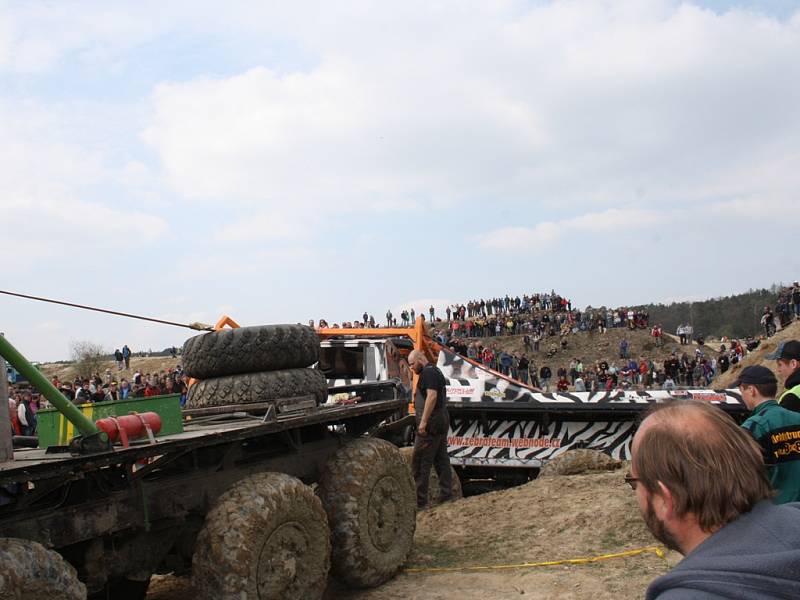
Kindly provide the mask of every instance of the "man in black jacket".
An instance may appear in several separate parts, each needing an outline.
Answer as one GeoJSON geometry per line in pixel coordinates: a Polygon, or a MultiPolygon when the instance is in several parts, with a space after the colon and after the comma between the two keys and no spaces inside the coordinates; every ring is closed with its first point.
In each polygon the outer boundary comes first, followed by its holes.
{"type": "Polygon", "coordinates": [[[452,486],[451,469],[447,447],[447,436],[450,424],[446,404],[446,379],[440,370],[429,362],[424,353],[414,349],[410,354],[408,360],[410,368],[418,375],[417,385],[414,400],[415,418],[417,427],[412,460],[412,470],[416,486],[417,506],[421,509],[427,507],[430,471],[433,465],[439,478],[440,490],[440,502],[452,500],[452,486]]]}
{"type": "Polygon", "coordinates": [[[791,410],[800,412],[800,341],[796,340],[781,342],[774,353],[767,355],[767,360],[777,360],[777,370],[780,377],[784,379],[784,392],[777,399],[781,407],[791,410]]]}

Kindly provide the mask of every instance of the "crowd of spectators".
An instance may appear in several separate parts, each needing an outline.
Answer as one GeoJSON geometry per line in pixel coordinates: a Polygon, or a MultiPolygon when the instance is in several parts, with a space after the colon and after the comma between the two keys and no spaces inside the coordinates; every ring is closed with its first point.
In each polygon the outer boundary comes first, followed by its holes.
{"type": "MultiPolygon", "coordinates": [[[[179,366],[151,373],[135,369],[130,378],[118,377],[119,373],[107,368],[103,374],[95,373],[88,377],[76,376],[72,381],[61,381],[57,376],[52,378],[51,382],[67,399],[77,405],[157,396],[161,395],[180,394],[181,407],[185,405],[188,386],[188,377],[179,366]]],[[[9,408],[13,435],[33,436],[37,434],[38,420],[37,413],[42,409],[51,408],[50,403],[37,391],[25,382],[9,386],[9,408]]]]}
{"type": "MultiPolygon", "coordinates": [[[[555,391],[610,391],[616,389],[637,389],[648,388],[675,389],[679,387],[706,387],[720,370],[729,368],[730,360],[708,355],[706,350],[698,347],[694,353],[682,352],[673,352],[665,358],[629,357],[627,340],[621,341],[618,359],[610,360],[598,360],[586,364],[581,358],[573,356],[568,361],[564,360],[558,367],[552,366],[551,355],[538,356],[523,352],[506,351],[494,341],[484,345],[480,340],[471,341],[461,338],[444,338],[440,335],[439,340],[453,351],[516,380],[546,392],[555,391]]],[[[746,351],[741,342],[735,342],[735,351],[741,353],[746,351]]],[[[742,353],[732,360],[741,360],[742,353]]]]}

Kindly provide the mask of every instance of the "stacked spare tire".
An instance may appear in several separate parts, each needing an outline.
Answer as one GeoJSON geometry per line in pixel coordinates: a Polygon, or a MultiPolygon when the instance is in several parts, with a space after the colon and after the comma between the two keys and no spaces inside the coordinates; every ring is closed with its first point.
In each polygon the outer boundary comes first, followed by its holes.
{"type": "Polygon", "coordinates": [[[320,343],[316,332],[309,327],[301,325],[263,325],[215,331],[193,337],[186,341],[183,348],[183,364],[185,372],[197,381],[188,389],[187,408],[203,408],[232,405],[250,405],[281,402],[281,406],[287,407],[294,403],[306,403],[311,397],[318,406],[327,399],[327,386],[324,374],[319,370],[308,368],[319,360],[320,343]]]}

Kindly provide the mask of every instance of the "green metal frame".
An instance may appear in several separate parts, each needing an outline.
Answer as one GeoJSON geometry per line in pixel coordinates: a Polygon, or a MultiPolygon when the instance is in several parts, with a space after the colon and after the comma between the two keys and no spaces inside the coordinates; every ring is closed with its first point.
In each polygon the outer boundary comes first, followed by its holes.
{"type": "Polygon", "coordinates": [[[96,434],[107,441],[107,435],[99,430],[97,426],[82,413],[80,409],[71,402],[34,366],[4,337],[0,334],[0,354],[21,374],[61,413],[66,417],[84,437],[96,434]]]}

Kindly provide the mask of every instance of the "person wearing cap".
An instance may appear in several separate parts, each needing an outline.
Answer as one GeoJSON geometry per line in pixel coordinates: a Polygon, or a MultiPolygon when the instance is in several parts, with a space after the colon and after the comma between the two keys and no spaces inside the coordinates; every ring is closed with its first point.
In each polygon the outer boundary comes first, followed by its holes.
{"type": "Polygon", "coordinates": [[[756,365],[744,368],[735,383],[741,394],[743,402],[752,411],[751,415],[742,425],[753,437],[761,447],[771,485],[777,492],[774,502],[778,504],[800,501],[800,414],[781,407],[774,399],[777,391],[777,378],[767,367],[756,365]]]}
{"type": "Polygon", "coordinates": [[[777,360],[777,372],[784,380],[784,391],[777,400],[780,405],[784,408],[795,411],[800,412],[800,341],[796,340],[791,340],[779,343],[776,351],[766,356],[767,360],[777,360]]]}

